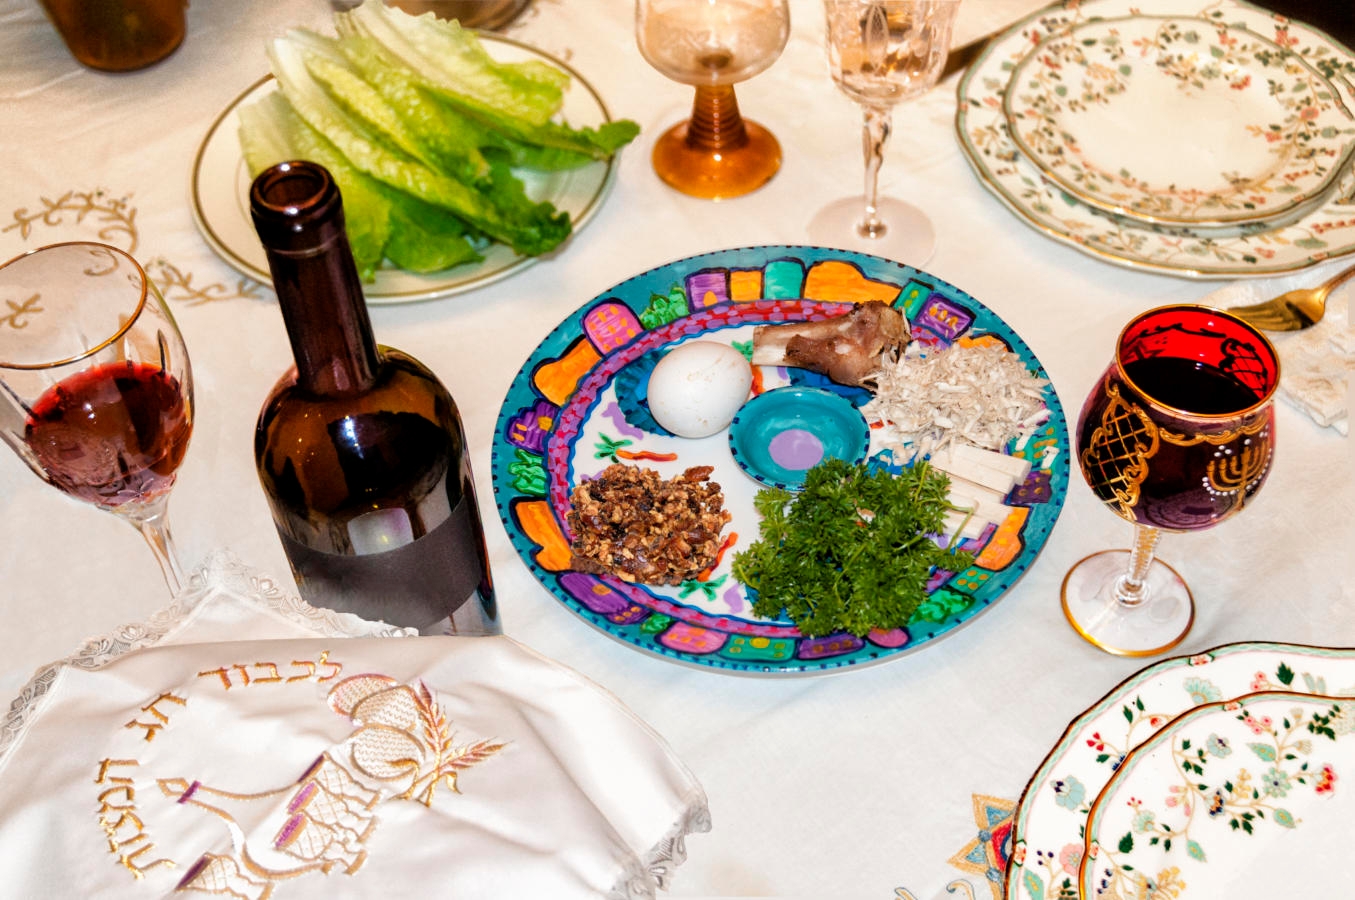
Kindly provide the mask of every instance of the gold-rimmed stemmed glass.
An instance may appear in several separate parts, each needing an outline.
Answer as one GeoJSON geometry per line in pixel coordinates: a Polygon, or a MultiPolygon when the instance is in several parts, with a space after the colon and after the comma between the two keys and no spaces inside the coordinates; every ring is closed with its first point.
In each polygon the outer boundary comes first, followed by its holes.
{"type": "Polygon", "coordinates": [[[893,106],[923,94],[937,84],[949,50],[951,32],[960,0],[824,0],[826,23],[825,45],[832,78],[840,90],[863,108],[862,146],[865,163],[864,195],[838,199],[816,212],[807,230],[813,243],[857,249],[920,266],[931,257],[935,244],[935,231],[925,211],[896,198],[879,196],[879,175],[892,129],[893,106]]]}
{"type": "Polygon", "coordinates": [[[77,242],[45,246],[0,264],[0,300],[12,313],[0,324],[0,437],[45,481],[72,497],[113,513],[136,527],[153,551],[171,592],[178,591],[183,578],[166,518],[167,498],[191,436],[194,408],[191,370],[184,343],[165,301],[140,264],[123,250],[99,243],[77,242]]]}
{"type": "Polygon", "coordinates": [[[1091,491],[1113,511],[1136,526],[1131,549],[1100,551],[1080,561],[1066,574],[1061,600],[1067,619],[1081,636],[1107,652],[1128,656],[1149,656],[1164,652],[1183,640],[1194,620],[1194,602],[1189,587],[1176,571],[1154,557],[1161,532],[1187,532],[1211,527],[1245,509],[1272,468],[1275,434],[1273,398],[1281,370],[1275,349],[1263,334],[1236,316],[1200,305],[1176,305],[1151,310],[1134,318],[1119,335],[1112,362],[1092,388],[1080,412],[1076,435],[1078,462],[1091,491]]]}
{"type": "Polygon", "coordinates": [[[789,37],[789,9],[787,0],[636,0],[635,24],[638,48],[648,63],[670,79],[696,87],[691,117],[669,129],[654,142],[652,166],[663,181],[684,194],[709,199],[738,197],[762,186],[779,171],[782,155],[778,139],[761,124],[742,118],[733,86],[763,71],[779,57],[789,37]]]}

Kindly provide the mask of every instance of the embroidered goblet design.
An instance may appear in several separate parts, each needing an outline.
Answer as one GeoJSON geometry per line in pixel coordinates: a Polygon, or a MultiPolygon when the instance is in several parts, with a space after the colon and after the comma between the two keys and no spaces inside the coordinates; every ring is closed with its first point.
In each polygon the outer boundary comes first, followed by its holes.
{"type": "Polygon", "coordinates": [[[349,677],[336,684],[327,697],[330,707],[359,726],[347,740],[321,754],[299,779],[279,788],[255,793],[234,792],[184,778],[164,778],[156,780],[163,794],[222,819],[231,838],[232,850],[229,854],[204,854],[178,884],[180,889],[266,900],[280,881],[310,874],[357,873],[368,857],[367,843],[380,822],[375,808],[385,799],[410,799],[431,807],[439,784],[458,794],[457,775],[500,751],[506,744],[489,740],[458,744],[444,712],[424,683],[403,684],[388,676],[367,674],[349,677]]]}

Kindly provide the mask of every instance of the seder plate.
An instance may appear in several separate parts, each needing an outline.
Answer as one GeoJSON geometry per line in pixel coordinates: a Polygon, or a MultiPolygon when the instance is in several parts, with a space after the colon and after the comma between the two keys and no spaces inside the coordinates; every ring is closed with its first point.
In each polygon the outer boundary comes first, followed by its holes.
{"type": "MultiPolygon", "coordinates": [[[[195,155],[190,184],[191,209],[196,226],[212,250],[241,274],[271,285],[266,256],[250,220],[248,193],[252,181],[237,138],[239,109],[278,89],[272,75],[267,75],[239,96],[214,121],[195,155]]],[[[397,304],[443,298],[480,288],[505,278],[542,258],[522,256],[496,242],[483,251],[484,260],[435,273],[420,274],[386,267],[378,270],[374,281],[363,288],[369,305],[397,304]]],[[[599,209],[616,177],[618,156],[576,169],[556,172],[518,171],[527,192],[534,200],[551,202],[557,209],[568,212],[575,232],[587,224],[599,209]]],[[[596,127],[612,119],[598,92],[569,65],[530,46],[487,32],[478,36],[487,52],[502,62],[538,60],[568,72],[571,79],[560,115],[574,127],[596,127]]],[[[552,253],[565,252],[568,240],[552,253]]]]}
{"type": "MultiPolygon", "coordinates": [[[[1064,412],[1052,387],[1046,388],[1047,422],[1019,445],[1006,450],[1033,460],[1032,474],[1007,500],[1020,508],[965,547],[977,553],[974,568],[933,581],[929,597],[909,627],[859,638],[846,634],[807,639],[785,620],[765,620],[752,615],[750,598],[731,573],[732,556],[759,536],[753,499],[760,486],[733,458],[727,431],[697,441],[672,437],[655,424],[644,403],[649,373],[666,349],[686,340],[720,341],[750,352],[753,328],[760,323],[820,319],[847,311],[852,303],[879,298],[904,309],[916,339],[942,345],[958,340],[1000,341],[1042,377],[1043,367],[1023,340],[993,312],[960,289],[906,265],[864,254],[802,246],[762,246],[726,250],[684,259],[641,273],[596,295],[556,327],[530,355],[508,389],[493,437],[492,474],[496,504],[512,543],[531,571],[553,596],[587,623],[631,647],[667,660],[734,673],[781,676],[837,671],[889,659],[932,645],[998,602],[1035,561],[1061,510],[1068,483],[1069,440],[1064,412]],[[733,519],[722,532],[728,547],[711,573],[676,587],[642,585],[570,571],[566,515],[573,486],[614,462],[650,467],[667,479],[695,465],[711,465],[733,519]]],[[[834,391],[858,407],[870,396],[864,389],[843,387],[804,370],[758,367],[754,393],[792,384],[834,391]]]]}
{"type": "Polygon", "coordinates": [[[1014,72],[1042,41],[1085,22],[1136,15],[1198,18],[1207,23],[1239,27],[1287,48],[1299,62],[1318,72],[1335,86],[1341,103],[1355,110],[1355,56],[1319,31],[1237,0],[1086,0],[1069,8],[1052,6],[1023,19],[994,40],[958,82],[956,128],[963,152],[982,184],[1023,221],[1049,237],[1090,256],[1130,268],[1199,279],[1215,279],[1268,275],[1299,270],[1331,258],[1355,252],[1355,201],[1346,198],[1355,190],[1355,174],[1349,173],[1310,210],[1301,210],[1297,218],[1280,216],[1272,228],[1260,222],[1216,230],[1152,224],[1096,209],[1046,180],[1044,172],[1021,151],[1010,134],[1002,105],[1014,72]]]}

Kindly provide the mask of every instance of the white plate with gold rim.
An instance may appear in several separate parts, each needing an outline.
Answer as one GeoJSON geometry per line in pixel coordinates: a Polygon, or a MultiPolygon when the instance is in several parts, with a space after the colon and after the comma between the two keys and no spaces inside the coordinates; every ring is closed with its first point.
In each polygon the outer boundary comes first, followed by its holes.
{"type": "Polygon", "coordinates": [[[1355,178],[1349,175],[1320,204],[1291,223],[1256,230],[1247,227],[1223,235],[1141,223],[1091,207],[1046,181],[1040,169],[1022,154],[1008,132],[1002,101],[1014,71],[1040,41],[1086,21],[1134,15],[1191,16],[1210,22],[1240,25],[1285,46],[1329,80],[1347,107],[1355,111],[1355,56],[1321,32],[1237,0],[1085,0],[1069,8],[1048,7],[1027,17],[993,40],[958,82],[956,128],[963,152],[982,184],[1021,219],[1050,238],[1096,258],[1135,269],[1202,279],[1260,276],[1299,270],[1333,257],[1355,253],[1355,200],[1346,199],[1355,178]]]}
{"type": "MultiPolygon", "coordinates": [[[[238,139],[239,109],[278,89],[272,75],[262,78],[231,103],[213,122],[196,154],[191,175],[190,194],[194,221],[209,246],[228,264],[250,278],[271,285],[266,257],[250,219],[248,195],[251,179],[238,139]]],[[[495,243],[482,251],[483,260],[435,273],[421,274],[385,267],[378,270],[374,282],[364,285],[365,297],[370,305],[395,304],[442,298],[479,288],[507,277],[543,258],[521,256],[506,246],[495,243]]],[[[618,160],[616,156],[577,169],[553,172],[518,171],[528,195],[535,201],[550,201],[556,208],[569,214],[575,233],[595,215],[615,179],[618,160]]],[[[559,116],[573,127],[596,127],[612,119],[599,93],[566,63],[529,46],[490,32],[477,34],[486,50],[500,62],[541,61],[568,72],[570,79],[559,116]]],[[[560,253],[568,247],[569,239],[553,252],[560,253]]]]}
{"type": "Polygon", "coordinates": [[[1152,223],[1214,227],[1260,222],[1288,215],[1320,201],[1333,186],[1355,150],[1355,119],[1330,81],[1298,55],[1244,27],[1197,18],[1141,15],[1081,22],[1044,40],[1016,66],[1002,98],[1010,136],[1024,154],[1053,183],[1090,207],[1152,223]]]}
{"type": "Polygon", "coordinates": [[[1169,897],[1175,900],[1201,900],[1291,897],[1334,897],[1349,893],[1349,871],[1335,862],[1348,853],[1355,809],[1347,785],[1355,768],[1355,699],[1282,692],[1265,692],[1199,706],[1178,717],[1131,752],[1097,798],[1088,817],[1078,896],[1093,900],[1129,897],[1169,897]]]}
{"type": "Polygon", "coordinates": [[[1355,697],[1355,650],[1264,642],[1228,644],[1206,652],[1164,660],[1138,671],[1072,721],[1030,780],[1013,815],[1012,853],[1004,876],[1008,900],[1037,900],[1076,895],[1079,867],[1084,851],[1084,828],[1093,803],[1131,751],[1148,740],[1180,714],[1200,706],[1262,691],[1281,690],[1317,695],[1355,697]]]}

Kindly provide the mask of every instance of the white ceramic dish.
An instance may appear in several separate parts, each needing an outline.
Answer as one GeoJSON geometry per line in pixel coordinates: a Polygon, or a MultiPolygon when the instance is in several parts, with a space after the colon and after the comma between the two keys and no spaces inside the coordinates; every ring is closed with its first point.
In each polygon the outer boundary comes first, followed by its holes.
{"type": "Polygon", "coordinates": [[[1202,705],[1180,716],[1130,753],[1097,799],[1088,820],[1080,878],[1080,895],[1088,900],[1145,896],[1192,900],[1220,898],[1334,897],[1349,893],[1349,872],[1336,862],[1349,852],[1353,806],[1346,785],[1355,763],[1355,700],[1278,691],[1202,705]]]}
{"type": "Polygon", "coordinates": [[[1207,652],[1163,660],[1132,675],[1072,722],[1030,780],[1013,816],[1012,850],[1005,881],[1008,900],[1038,900],[1075,895],[1080,863],[1084,853],[1084,829],[1093,803],[1134,748],[1147,742],[1179,715],[1197,707],[1263,691],[1282,690],[1315,695],[1355,697],[1355,650],[1270,643],[1242,643],[1223,646],[1207,652]]]}
{"type": "MultiPolygon", "coordinates": [[[[239,109],[278,88],[271,76],[266,76],[233,101],[216,119],[199,147],[191,174],[190,197],[194,221],[207,243],[224,261],[248,277],[271,285],[266,258],[249,216],[248,193],[251,180],[237,137],[239,109]]],[[[417,274],[390,268],[379,269],[373,282],[364,288],[369,305],[393,304],[435,299],[462,293],[501,280],[542,258],[520,256],[507,247],[496,243],[483,252],[483,261],[435,273],[417,274]]],[[[520,172],[528,194],[534,199],[548,201],[569,214],[575,232],[595,215],[616,176],[617,157],[562,172],[520,172]]],[[[567,64],[526,45],[487,32],[479,36],[487,51],[502,61],[540,60],[564,70],[571,76],[560,115],[575,127],[595,127],[612,119],[597,91],[567,64]]],[[[568,246],[568,240],[553,252],[563,252],[568,246]]]]}
{"type": "Polygon", "coordinates": [[[1025,222],[1051,238],[1094,257],[1131,268],[1193,278],[1210,279],[1268,275],[1302,269],[1322,261],[1355,252],[1355,202],[1344,198],[1355,186],[1355,176],[1347,174],[1320,206],[1285,226],[1218,235],[1136,223],[1089,206],[1046,182],[1040,170],[1020,152],[1008,133],[1002,102],[1013,72],[1041,40],[1085,21],[1133,15],[1191,17],[1247,28],[1252,33],[1273,38],[1332,82],[1346,107],[1355,108],[1355,56],[1322,33],[1237,0],[1085,0],[1074,8],[1048,8],[1031,15],[994,40],[959,81],[956,126],[962,148],[981,183],[1025,222]]]}
{"type": "Polygon", "coordinates": [[[1332,84],[1299,56],[1241,26],[1220,24],[1197,18],[1144,16],[1085,21],[1046,39],[1015,67],[1003,98],[1009,136],[1048,180],[1089,206],[1152,223],[1214,227],[1269,221],[1319,202],[1332,187],[1355,149],[1355,120],[1332,84]]]}

